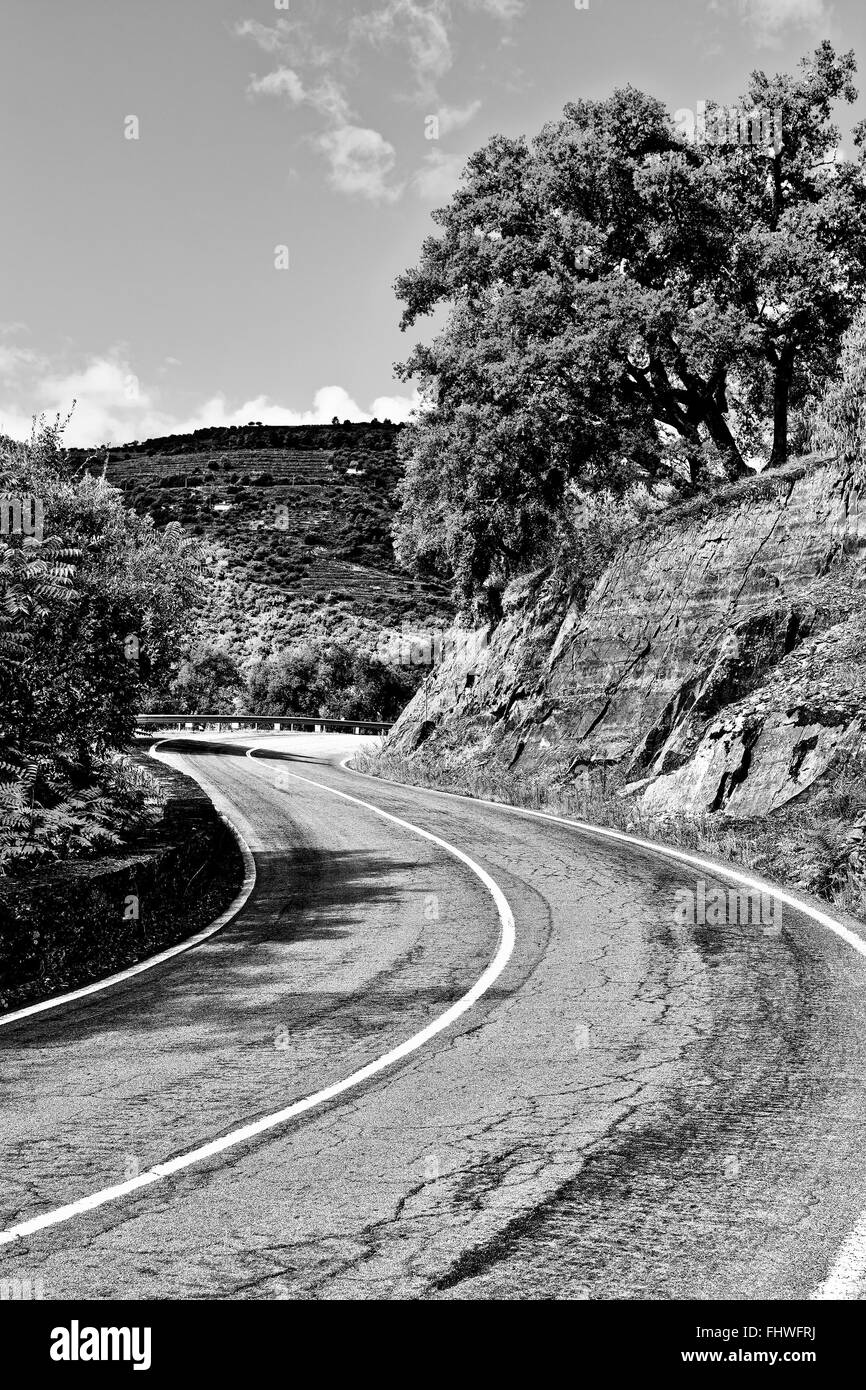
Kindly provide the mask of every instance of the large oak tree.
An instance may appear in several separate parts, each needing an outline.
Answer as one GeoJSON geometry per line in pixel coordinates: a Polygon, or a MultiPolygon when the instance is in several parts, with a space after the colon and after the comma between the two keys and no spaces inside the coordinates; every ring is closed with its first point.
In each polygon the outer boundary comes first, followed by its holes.
{"type": "MultiPolygon", "coordinates": [[[[841,158],[832,107],[855,99],[853,54],[838,57],[826,42],[792,76],[755,73],[723,140],[689,138],[660,102],[629,87],[603,102],[574,101],[532,141],[496,136],[471,157],[452,202],[433,215],[442,233],[425,241],[419,263],[397,280],[405,329],[444,309],[444,327],[399,367],[403,379],[418,379],[427,407],[403,436],[406,473],[396,539],[402,556],[420,568],[449,569],[467,602],[533,561],[572,487],[618,490],[641,478],[687,491],[743,475],[756,456],[778,465],[788,457],[792,409],[802,410],[835,371],[842,338],[866,285],[866,195],[862,128],[854,132],[853,157],[841,158]]],[[[708,132],[720,131],[720,108],[709,107],[708,132]]]]}

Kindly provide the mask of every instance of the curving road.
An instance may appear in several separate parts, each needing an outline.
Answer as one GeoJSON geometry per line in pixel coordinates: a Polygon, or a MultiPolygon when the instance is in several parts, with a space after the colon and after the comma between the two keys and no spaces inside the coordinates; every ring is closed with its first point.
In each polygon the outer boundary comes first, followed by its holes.
{"type": "Polygon", "coordinates": [[[45,1298],[804,1298],[820,1288],[866,1208],[866,958],[803,914],[785,910],[781,934],[749,926],[678,926],[675,894],[703,875],[652,853],[503,809],[374,782],[339,766],[358,739],[328,736],[174,741],[174,758],[225,799],[254,856],[258,881],[240,915],[208,942],[107,991],[1,1027],[0,1232],[44,1216],[45,1228],[0,1243],[0,1278],[41,1280],[45,1298]],[[223,1136],[229,1143],[153,1180],[152,1169],[223,1136]],[[237,1131],[294,1105],[292,1114],[256,1134],[237,1131]],[[439,1021],[469,995],[465,1012],[438,1031],[439,1021]],[[493,885],[514,917],[513,944],[493,885]]]}

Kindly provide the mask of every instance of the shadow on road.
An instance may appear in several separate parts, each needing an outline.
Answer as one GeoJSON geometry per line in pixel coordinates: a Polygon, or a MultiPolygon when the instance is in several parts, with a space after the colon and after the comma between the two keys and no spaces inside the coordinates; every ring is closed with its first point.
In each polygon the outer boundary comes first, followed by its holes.
{"type": "Polygon", "coordinates": [[[423,926],[424,898],[429,888],[415,858],[384,857],[364,851],[327,851],[307,846],[257,854],[257,889],[236,920],[205,944],[125,984],[46,1016],[24,1020],[6,1031],[4,1042],[13,1047],[18,1034],[30,1046],[78,1042],[111,1031],[117,1052],[177,1046],[187,1052],[213,1053],[217,1033],[217,1048],[257,1045],[276,1019],[289,1030],[343,1008],[356,1017],[347,1030],[353,1035],[391,1017],[404,1025],[408,1016],[424,1014],[459,995],[465,982],[452,983],[446,965],[441,984],[426,990],[419,979],[412,988],[393,987],[388,978],[410,958],[416,943],[415,933],[404,933],[408,949],[395,951],[392,942],[409,920],[423,926]],[[348,978],[345,992],[323,988],[317,983],[345,961],[372,951],[384,969],[358,993],[348,978]]]}

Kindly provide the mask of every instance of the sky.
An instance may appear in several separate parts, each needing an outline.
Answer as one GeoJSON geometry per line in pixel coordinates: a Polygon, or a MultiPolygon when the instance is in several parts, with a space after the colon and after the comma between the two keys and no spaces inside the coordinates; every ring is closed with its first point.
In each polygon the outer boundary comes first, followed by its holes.
{"type": "MultiPolygon", "coordinates": [[[[859,0],[455,0],[44,0],[2,0],[0,45],[0,431],[24,439],[34,413],[72,415],[64,436],[69,444],[121,443],[212,424],[328,422],[339,419],[407,418],[415,392],[393,372],[419,334],[401,335],[393,280],[417,261],[424,237],[436,231],[429,214],[453,193],[466,157],[495,133],[532,135],[576,97],[603,98],[628,82],[662,99],[673,113],[706,100],[735,103],[752,70],[788,71],[824,37],[859,56],[866,93],[866,6],[859,0]]],[[[866,115],[864,98],[842,120],[843,132],[866,115]]]]}

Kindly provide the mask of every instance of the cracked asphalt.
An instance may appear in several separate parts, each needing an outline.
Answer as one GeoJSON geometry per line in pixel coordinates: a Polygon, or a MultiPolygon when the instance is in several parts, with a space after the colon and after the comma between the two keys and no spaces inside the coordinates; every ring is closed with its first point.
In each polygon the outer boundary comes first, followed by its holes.
{"type": "Polygon", "coordinates": [[[318,1109],[171,1178],[0,1249],[0,1278],[41,1280],[46,1298],[290,1299],[335,1298],[789,1299],[809,1296],[866,1206],[866,960],[806,917],[786,910],[780,934],[754,926],[681,926],[676,921],[677,889],[695,889],[696,872],[650,853],[501,809],[372,781],[338,766],[357,740],[328,735],[176,742],[186,768],[228,799],[256,858],[257,887],[238,917],[210,941],[107,992],[2,1028],[1,1229],[110,1186],[340,1080],[431,1023],[474,984],[497,950],[499,923],[494,902],[478,878],[447,852],[353,804],[284,775],[286,769],[362,798],[443,838],[472,857],[499,883],[515,914],[517,945],[504,974],[467,1015],[401,1063],[318,1109]],[[242,756],[253,740],[282,756],[242,756]]]}

